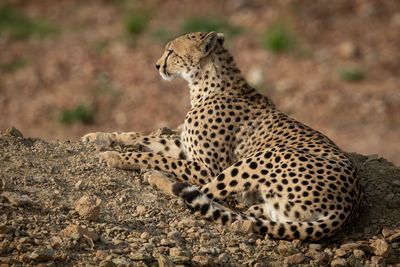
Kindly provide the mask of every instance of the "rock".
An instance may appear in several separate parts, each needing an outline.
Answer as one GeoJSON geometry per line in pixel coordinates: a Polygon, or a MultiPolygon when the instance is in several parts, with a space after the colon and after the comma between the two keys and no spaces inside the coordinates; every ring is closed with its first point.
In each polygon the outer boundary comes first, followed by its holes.
{"type": "Polygon", "coordinates": [[[1,179],[0,180],[0,190],[1,190],[5,191],[7,187],[5,180],[1,179]]]}
{"type": "Polygon", "coordinates": [[[377,239],[377,240],[370,244],[370,245],[373,249],[373,253],[377,256],[388,257],[391,252],[391,248],[390,246],[385,240],[381,239],[377,239]]]}
{"type": "Polygon", "coordinates": [[[4,197],[9,201],[11,205],[16,206],[21,206],[32,205],[35,203],[26,195],[22,195],[18,193],[12,192],[3,192],[2,195],[4,197]]]}
{"type": "Polygon", "coordinates": [[[178,240],[181,238],[181,233],[179,231],[175,230],[170,232],[169,232],[167,236],[168,238],[178,240]]]}
{"type": "Polygon", "coordinates": [[[79,240],[81,236],[83,236],[93,241],[94,242],[98,240],[99,239],[99,235],[94,232],[82,227],[78,225],[68,225],[62,232],[63,235],[69,237],[73,238],[71,239],[79,240]]]}
{"type": "Polygon", "coordinates": [[[384,262],[384,258],[380,256],[372,256],[371,258],[371,262],[376,265],[380,264],[384,262]]]}
{"type": "Polygon", "coordinates": [[[365,255],[364,251],[363,251],[359,249],[354,249],[353,254],[355,257],[359,259],[363,259],[365,256],[365,255]]]}
{"type": "Polygon", "coordinates": [[[174,264],[184,264],[190,262],[190,258],[187,256],[171,256],[170,259],[174,264]]]}
{"type": "Polygon", "coordinates": [[[146,207],[142,205],[138,205],[136,208],[136,212],[140,214],[144,214],[146,211],[146,207]]]}
{"type": "Polygon", "coordinates": [[[15,228],[11,226],[5,225],[7,224],[4,224],[0,225],[0,234],[6,234],[11,233],[15,231],[15,228]]]}
{"type": "Polygon", "coordinates": [[[113,261],[109,260],[104,260],[100,262],[99,267],[117,267],[117,266],[113,261]]]}
{"type": "Polygon", "coordinates": [[[76,190],[80,190],[82,187],[82,182],[84,181],[80,180],[76,183],[75,184],[75,188],[76,190]]]}
{"type": "Polygon", "coordinates": [[[389,242],[393,242],[400,238],[400,232],[396,233],[392,235],[391,235],[385,239],[389,242]]]}
{"type": "Polygon", "coordinates": [[[7,240],[3,240],[5,241],[0,242],[0,255],[5,254],[12,251],[11,246],[10,248],[11,243],[7,240]]]}
{"type": "Polygon", "coordinates": [[[144,239],[148,240],[146,239],[149,239],[150,236],[148,232],[143,232],[140,236],[140,238],[144,239]]]}
{"type": "Polygon", "coordinates": [[[171,260],[170,260],[166,257],[162,255],[161,255],[157,258],[158,266],[161,267],[173,267],[175,266],[171,260]]]}
{"type": "Polygon", "coordinates": [[[321,263],[325,263],[329,261],[330,257],[328,253],[324,252],[318,252],[314,254],[313,253],[312,258],[321,262],[321,263]]]}
{"type": "Polygon", "coordinates": [[[382,234],[385,238],[396,233],[396,231],[391,229],[386,229],[385,227],[382,231],[382,234]]]}
{"type": "Polygon", "coordinates": [[[87,220],[94,221],[99,217],[100,213],[100,206],[102,201],[98,198],[94,196],[90,196],[86,195],[82,197],[77,201],[76,209],[75,209],[78,213],[80,217],[87,220]]]}
{"type": "Polygon", "coordinates": [[[190,218],[183,218],[183,219],[179,221],[177,226],[179,227],[177,228],[192,227],[197,226],[197,221],[190,218]]]}
{"type": "Polygon", "coordinates": [[[252,230],[253,226],[253,222],[250,220],[237,220],[231,224],[231,230],[232,228],[235,232],[244,233],[250,233],[254,230],[252,230]]]}
{"type": "Polygon", "coordinates": [[[143,252],[137,251],[139,252],[133,252],[130,254],[129,255],[130,259],[134,260],[135,261],[142,261],[149,260],[150,258],[148,254],[143,252]]]}
{"type": "Polygon", "coordinates": [[[45,249],[47,250],[36,250],[31,253],[30,253],[28,257],[32,260],[36,261],[37,262],[42,262],[46,261],[53,260],[53,257],[54,251],[50,249],[45,249]]]}
{"type": "Polygon", "coordinates": [[[7,135],[15,137],[18,137],[23,138],[23,134],[17,129],[13,126],[12,126],[8,128],[7,128],[5,132],[6,134],[7,135]]]}
{"type": "Polygon", "coordinates": [[[369,247],[367,242],[360,241],[358,242],[354,242],[343,244],[339,248],[347,252],[351,252],[355,249],[360,249],[364,251],[370,251],[370,247],[369,247]]]}
{"type": "Polygon", "coordinates": [[[337,258],[333,260],[332,259],[331,266],[334,267],[346,267],[347,265],[347,261],[345,259],[341,258],[337,258]]]}
{"type": "Polygon", "coordinates": [[[279,243],[278,248],[277,246],[277,251],[280,255],[285,256],[289,256],[295,254],[299,252],[294,245],[290,242],[281,240],[279,243]]]}
{"type": "Polygon", "coordinates": [[[172,247],[174,248],[170,248],[169,252],[170,256],[180,256],[185,254],[183,250],[181,248],[177,247],[172,247]]]}
{"type": "Polygon", "coordinates": [[[301,263],[305,260],[305,255],[302,253],[298,253],[293,255],[285,257],[284,262],[285,263],[289,265],[297,265],[301,263]]]}
{"type": "Polygon", "coordinates": [[[193,262],[198,265],[201,266],[209,266],[211,264],[212,260],[210,258],[203,256],[198,255],[192,258],[192,262],[193,262]]]}
{"type": "Polygon", "coordinates": [[[114,262],[118,267],[118,265],[127,266],[130,264],[130,260],[129,262],[127,259],[120,257],[122,258],[117,258],[112,260],[113,264],[114,262]]]}
{"type": "Polygon", "coordinates": [[[311,249],[320,250],[322,249],[322,245],[320,244],[315,244],[311,243],[313,244],[309,244],[309,248],[311,249]]]}
{"type": "Polygon", "coordinates": [[[341,249],[336,249],[335,252],[336,256],[342,257],[347,255],[347,252],[345,250],[341,249]]]}

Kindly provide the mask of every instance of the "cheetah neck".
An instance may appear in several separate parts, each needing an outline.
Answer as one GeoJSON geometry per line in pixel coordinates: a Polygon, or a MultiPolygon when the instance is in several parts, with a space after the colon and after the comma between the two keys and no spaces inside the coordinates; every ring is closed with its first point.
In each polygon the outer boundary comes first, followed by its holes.
{"type": "Polygon", "coordinates": [[[222,94],[231,95],[230,93],[239,89],[247,88],[248,86],[240,71],[237,67],[232,57],[227,50],[221,48],[202,61],[197,70],[188,80],[190,89],[190,95],[192,107],[205,100],[209,97],[216,94],[222,94]]]}

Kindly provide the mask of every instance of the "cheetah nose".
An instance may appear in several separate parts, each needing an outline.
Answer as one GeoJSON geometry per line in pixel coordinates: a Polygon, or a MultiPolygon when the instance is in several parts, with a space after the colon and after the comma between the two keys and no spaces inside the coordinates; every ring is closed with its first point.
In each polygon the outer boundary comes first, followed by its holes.
{"type": "Polygon", "coordinates": [[[160,69],[160,65],[158,64],[156,64],[157,71],[158,70],[160,69]]]}

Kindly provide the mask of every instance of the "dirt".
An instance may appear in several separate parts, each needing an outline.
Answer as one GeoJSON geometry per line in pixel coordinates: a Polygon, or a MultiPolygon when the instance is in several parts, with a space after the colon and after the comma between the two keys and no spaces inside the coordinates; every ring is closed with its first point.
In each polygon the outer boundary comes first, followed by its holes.
{"type": "Polygon", "coordinates": [[[400,148],[397,144],[400,131],[400,52],[400,5],[398,0],[377,1],[373,0],[348,1],[344,0],[331,1],[295,0],[280,1],[242,0],[203,1],[153,0],[146,1],[96,0],[81,1],[77,0],[59,1],[39,0],[33,1],[5,0],[13,7],[29,18],[44,20],[58,29],[60,33],[44,38],[31,38],[24,40],[17,40],[0,35],[0,66],[11,66],[16,62],[24,62],[17,68],[0,67],[0,129],[4,130],[12,124],[27,135],[49,140],[76,140],[86,132],[107,131],[129,131],[148,132],[165,125],[173,128],[180,124],[189,108],[189,93],[183,81],[166,82],[161,80],[154,66],[155,62],[162,53],[165,42],[154,33],[161,30],[169,32],[170,39],[182,32],[182,25],[188,17],[213,15],[243,30],[236,37],[225,31],[226,43],[244,74],[255,86],[268,94],[280,109],[299,120],[326,134],[345,150],[368,154],[378,154],[400,165],[400,148]],[[261,41],[264,32],[277,21],[285,21],[292,29],[296,37],[296,53],[274,54],[264,48],[261,41]],[[124,25],[125,16],[131,11],[146,12],[150,18],[147,28],[136,39],[134,43],[128,41],[124,25]],[[59,122],[62,111],[72,109],[83,103],[94,110],[94,122],[90,124],[80,123],[66,124],[59,122]],[[339,69],[356,69],[365,73],[365,78],[357,82],[348,82],[341,79],[338,74],[339,69]]]}
{"type": "MultiPolygon", "coordinates": [[[[296,265],[307,266],[400,266],[400,168],[376,155],[365,156],[353,153],[348,154],[359,170],[362,184],[365,190],[365,197],[359,215],[341,231],[331,238],[317,242],[285,241],[273,240],[251,233],[236,232],[228,227],[204,220],[199,214],[190,212],[182,202],[154,189],[143,180],[143,173],[106,168],[98,163],[98,154],[102,149],[127,150],[121,147],[105,148],[68,141],[46,141],[36,138],[24,138],[18,130],[12,129],[0,134],[0,262],[5,266],[27,266],[40,264],[45,266],[268,266],[296,265]]],[[[164,129],[155,134],[175,134],[164,129]]]]}

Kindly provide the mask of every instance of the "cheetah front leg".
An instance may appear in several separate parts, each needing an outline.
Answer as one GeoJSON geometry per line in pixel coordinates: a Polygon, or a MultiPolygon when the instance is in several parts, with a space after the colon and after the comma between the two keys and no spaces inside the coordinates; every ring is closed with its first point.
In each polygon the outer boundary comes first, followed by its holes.
{"type": "Polygon", "coordinates": [[[94,143],[98,144],[102,146],[111,146],[113,143],[128,146],[138,145],[142,147],[147,151],[170,157],[184,159],[185,155],[182,149],[181,143],[179,139],[171,139],[159,137],[143,135],[135,132],[116,132],[110,133],[99,132],[95,133],[89,133],[83,136],[80,140],[84,143],[94,143]]]}
{"type": "Polygon", "coordinates": [[[100,152],[100,162],[105,164],[110,167],[123,169],[146,170],[151,169],[164,171],[170,173],[180,180],[193,184],[202,185],[208,183],[213,175],[212,171],[201,163],[194,161],[190,161],[164,156],[150,152],[126,152],[122,153],[114,151],[100,152]]]}

